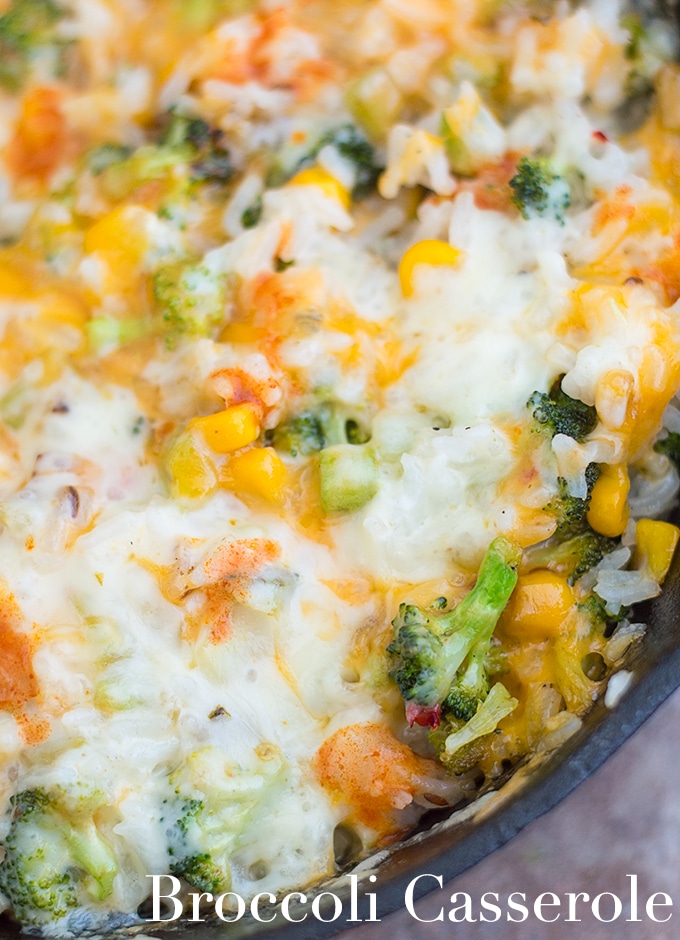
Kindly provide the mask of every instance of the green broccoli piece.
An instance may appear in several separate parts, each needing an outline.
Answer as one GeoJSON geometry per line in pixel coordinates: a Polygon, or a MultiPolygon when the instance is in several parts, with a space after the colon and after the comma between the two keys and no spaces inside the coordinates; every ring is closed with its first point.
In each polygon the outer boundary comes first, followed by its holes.
{"type": "Polygon", "coordinates": [[[87,163],[93,175],[97,176],[101,174],[110,166],[114,164],[121,163],[130,158],[133,152],[132,148],[124,145],[111,143],[106,143],[88,152],[87,157],[87,163]]]}
{"type": "Polygon", "coordinates": [[[217,865],[207,851],[191,851],[192,847],[200,843],[202,834],[201,825],[206,812],[204,801],[199,799],[190,799],[182,802],[180,815],[177,820],[175,833],[170,829],[170,854],[177,857],[170,863],[170,871],[185,878],[189,883],[202,892],[218,894],[229,889],[231,880],[228,864],[217,865]]]}
{"type": "Polygon", "coordinates": [[[446,717],[453,717],[461,721],[467,722],[471,719],[487,696],[489,691],[489,678],[485,662],[488,644],[480,643],[472,649],[468,657],[466,665],[460,672],[450,689],[441,707],[442,715],[446,717]]]}
{"type": "Polygon", "coordinates": [[[323,146],[332,145],[338,152],[342,156],[354,165],[355,173],[355,179],[352,191],[352,199],[359,200],[374,192],[380,175],[384,167],[377,163],[374,148],[358,130],[354,125],[349,123],[341,125],[323,135],[316,149],[315,156],[323,146]]]}
{"type": "Polygon", "coordinates": [[[159,141],[161,147],[180,152],[188,150],[191,169],[191,178],[195,180],[210,180],[220,182],[226,182],[233,176],[234,170],[229,151],[224,145],[222,132],[213,128],[202,119],[186,117],[175,113],[171,114],[159,141]]]}
{"type": "Polygon", "coordinates": [[[475,587],[457,606],[447,612],[431,608],[424,610],[414,605],[400,604],[398,616],[393,620],[394,639],[387,649],[392,661],[391,673],[405,701],[408,721],[434,726],[438,723],[443,704],[451,692],[450,711],[468,715],[485,694],[483,670],[483,660],[498,620],[510,597],[517,581],[517,570],[521,557],[521,549],[503,537],[497,537],[490,545],[482,562],[475,587]]]}
{"type": "Polygon", "coordinates": [[[352,512],[361,508],[377,493],[378,487],[377,463],[373,450],[365,445],[359,446],[347,443],[334,445],[324,448],[320,455],[319,462],[321,506],[324,513],[352,512]]]}
{"type": "Polygon", "coordinates": [[[450,712],[444,714],[441,724],[429,732],[429,738],[437,754],[438,758],[450,773],[460,773],[471,769],[478,761],[480,754],[477,744],[479,739],[494,732],[499,722],[513,711],[518,706],[518,700],[511,696],[503,684],[497,681],[491,688],[470,717],[458,718],[450,712]]]}
{"type": "Polygon", "coordinates": [[[303,410],[278,426],[271,433],[268,442],[294,457],[299,455],[308,456],[329,446],[343,444],[359,445],[367,442],[370,437],[362,424],[348,412],[344,406],[331,402],[326,402],[315,408],[303,410]]]}
{"type": "Polygon", "coordinates": [[[606,608],[606,602],[595,593],[591,594],[577,605],[586,615],[591,625],[595,630],[603,632],[605,637],[611,636],[620,622],[628,617],[631,607],[623,606],[614,614],[609,613],[606,608]]]}
{"type": "Polygon", "coordinates": [[[54,27],[63,14],[59,6],[51,0],[13,0],[6,11],[0,17],[0,86],[11,92],[15,92],[19,90],[28,76],[33,55],[39,47],[51,45],[54,40],[54,27]]]}
{"type": "Polygon", "coordinates": [[[323,449],[326,443],[322,420],[318,414],[310,411],[306,411],[292,417],[286,424],[278,426],[274,431],[272,437],[272,442],[276,448],[288,453],[293,457],[300,455],[308,456],[323,449]]]}
{"type": "Polygon", "coordinates": [[[527,407],[532,409],[533,418],[540,426],[547,429],[553,437],[557,434],[563,434],[583,443],[588,434],[592,432],[598,421],[596,409],[577,399],[572,398],[563,391],[561,386],[562,376],[555,381],[548,394],[536,391],[532,394],[527,403],[527,407]]]}
{"type": "Polygon", "coordinates": [[[360,422],[350,416],[346,408],[336,403],[326,402],[315,409],[303,411],[273,430],[267,439],[277,448],[294,456],[309,456],[319,451],[319,474],[321,505],[324,513],[352,512],[361,508],[376,494],[378,487],[378,471],[376,457],[372,448],[365,446],[370,437],[360,422]]]}
{"type": "Polygon", "coordinates": [[[100,793],[71,797],[60,791],[51,793],[32,788],[12,797],[10,803],[12,815],[10,829],[3,844],[5,855],[0,865],[0,890],[7,899],[15,917],[25,926],[46,925],[62,917],[88,899],[98,902],[105,900],[111,894],[118,867],[111,849],[101,836],[93,819],[93,812],[104,803],[100,793]]]}
{"type": "Polygon", "coordinates": [[[225,277],[209,270],[206,266],[196,263],[178,262],[159,269],[153,280],[153,293],[156,312],[160,313],[164,326],[166,345],[173,350],[182,338],[208,336],[222,323],[225,315],[226,293],[225,277]]]}
{"type": "Polygon", "coordinates": [[[558,477],[558,495],[544,508],[555,515],[557,522],[557,534],[561,541],[591,530],[587,524],[586,518],[591,499],[593,487],[600,475],[600,470],[597,464],[591,462],[585,469],[586,492],[585,498],[569,495],[567,482],[563,477],[558,477]]]}
{"type": "Polygon", "coordinates": [[[275,785],[283,769],[283,764],[278,754],[273,748],[261,757],[254,752],[247,766],[236,765],[226,760],[218,748],[209,746],[193,753],[170,779],[175,795],[167,802],[167,812],[162,821],[166,827],[170,872],[182,877],[200,891],[217,895],[229,890],[231,885],[230,859],[248,822],[256,808],[262,807],[276,789],[275,785]]]}
{"type": "Polygon", "coordinates": [[[568,182],[562,177],[553,173],[547,159],[531,159],[524,156],[518,163],[516,173],[511,179],[509,184],[513,192],[510,200],[518,208],[525,219],[540,216],[550,215],[564,225],[564,211],[570,206],[570,194],[568,182]]]}
{"type": "Polygon", "coordinates": [[[620,540],[607,537],[597,533],[585,524],[583,531],[563,540],[554,538],[525,550],[525,563],[532,567],[546,567],[566,575],[568,584],[573,585],[589,570],[600,562],[605,555],[615,550],[620,545],[620,540]]]}
{"type": "Polygon", "coordinates": [[[657,441],[654,445],[654,451],[663,454],[668,457],[680,475],[680,433],[676,432],[668,432],[666,437],[657,441]]]}
{"type": "Polygon", "coordinates": [[[263,210],[263,201],[261,196],[258,196],[251,205],[244,210],[241,216],[241,223],[243,227],[247,229],[256,226],[260,220],[263,210]]]}
{"type": "Polygon", "coordinates": [[[87,156],[88,164],[93,173],[101,178],[101,184],[108,197],[115,200],[124,198],[141,185],[150,181],[171,180],[178,193],[187,192],[192,184],[208,181],[223,183],[231,179],[234,171],[229,152],[223,144],[221,132],[212,128],[201,119],[168,114],[161,121],[161,130],[154,141],[136,149],[113,143],[108,143],[94,149],[87,156]]]}
{"type": "Polygon", "coordinates": [[[355,176],[352,192],[352,199],[359,200],[371,194],[375,189],[378,178],[384,167],[378,163],[374,148],[353,124],[346,123],[326,131],[312,146],[302,152],[296,147],[289,147],[277,152],[275,161],[269,169],[267,176],[267,187],[280,186],[302,169],[313,165],[322,148],[329,145],[335,148],[338,153],[354,166],[355,176]]]}

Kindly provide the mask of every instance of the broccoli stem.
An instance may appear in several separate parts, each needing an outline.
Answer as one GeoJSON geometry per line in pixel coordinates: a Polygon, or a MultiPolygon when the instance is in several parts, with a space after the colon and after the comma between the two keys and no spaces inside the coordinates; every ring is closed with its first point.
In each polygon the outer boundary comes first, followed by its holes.
{"type": "Polygon", "coordinates": [[[394,621],[395,637],[387,652],[394,657],[395,665],[391,672],[406,702],[409,721],[436,725],[439,717],[438,710],[449,692],[461,666],[474,649],[475,654],[469,667],[473,672],[479,667],[499,618],[517,582],[517,570],[522,554],[521,549],[503,537],[498,537],[490,545],[480,567],[476,585],[456,607],[445,613],[422,610],[414,605],[402,604],[394,621]],[[420,713],[419,709],[429,710],[430,714],[420,713]]]}

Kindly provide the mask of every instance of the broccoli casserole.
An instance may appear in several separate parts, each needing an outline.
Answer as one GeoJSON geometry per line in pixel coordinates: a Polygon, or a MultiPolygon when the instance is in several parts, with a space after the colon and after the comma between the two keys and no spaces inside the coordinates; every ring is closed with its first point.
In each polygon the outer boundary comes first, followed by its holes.
{"type": "Polygon", "coordinates": [[[408,830],[425,810],[469,801],[536,749],[551,749],[571,734],[644,632],[630,606],[659,594],[679,533],[664,517],[679,490],[680,412],[672,402],[680,384],[680,77],[669,25],[602,0],[578,6],[529,0],[1,0],[0,5],[0,588],[0,906],[29,930],[61,935],[136,923],[153,875],[172,875],[189,889],[243,896],[304,888],[408,830]]]}

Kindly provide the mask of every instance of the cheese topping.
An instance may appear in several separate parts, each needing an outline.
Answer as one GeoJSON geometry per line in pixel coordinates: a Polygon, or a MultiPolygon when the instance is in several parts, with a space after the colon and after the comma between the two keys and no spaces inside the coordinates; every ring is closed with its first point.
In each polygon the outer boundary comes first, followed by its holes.
{"type": "Polygon", "coordinates": [[[196,891],[250,896],[310,886],[413,825],[424,810],[472,798],[527,753],[563,738],[601,694],[639,630],[627,620],[629,605],[658,594],[678,539],[675,527],[654,519],[672,505],[678,488],[680,418],[672,401],[680,385],[680,194],[672,172],[680,152],[677,67],[665,24],[597,1],[532,16],[532,5],[372,0],[368,3],[144,0],[10,0],[0,6],[0,822],[0,905],[25,926],[58,936],[139,923],[150,875],[173,873],[196,891]]]}

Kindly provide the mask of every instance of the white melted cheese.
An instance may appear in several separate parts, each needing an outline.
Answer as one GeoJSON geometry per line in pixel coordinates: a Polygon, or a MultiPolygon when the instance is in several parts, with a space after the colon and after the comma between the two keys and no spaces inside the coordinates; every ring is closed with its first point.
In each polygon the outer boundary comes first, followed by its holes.
{"type": "MultiPolygon", "coordinates": [[[[620,284],[605,264],[618,255],[645,270],[674,243],[666,229],[641,239],[627,229],[630,213],[673,215],[676,198],[651,185],[645,152],[623,149],[600,133],[628,75],[617,5],[600,0],[573,14],[560,5],[554,25],[528,20],[517,31],[512,10],[491,51],[507,68],[513,118],[505,125],[483,105],[482,126],[464,121],[466,109],[482,107],[467,78],[488,65],[465,60],[437,75],[451,15],[467,30],[467,12],[427,4],[434,34],[389,52],[406,25],[422,25],[419,5],[400,1],[369,9],[357,50],[371,37],[368,76],[389,102],[422,89],[431,109],[413,124],[394,123],[375,159],[387,163],[375,194],[362,201],[348,198],[358,168],[327,140],[315,158],[311,183],[267,188],[264,150],[281,148],[292,168],[325,131],[348,122],[342,91],[329,79],[312,102],[302,94],[299,116],[289,110],[303,82],[323,72],[322,43],[265,3],[259,14],[223,23],[175,62],[160,95],[162,107],[201,116],[226,134],[239,183],[188,184],[179,170],[162,181],[169,205],[134,206],[137,188],[124,195],[128,219],[137,219],[143,258],[106,216],[92,253],[78,247],[113,204],[94,169],[75,179],[75,207],[55,189],[29,234],[32,252],[50,223],[68,233],[45,269],[68,275],[98,318],[139,317],[157,269],[189,259],[195,273],[187,309],[225,303],[213,336],[185,335],[146,354],[139,377],[154,404],[96,373],[91,360],[53,370],[48,352],[0,377],[3,443],[0,459],[0,573],[21,615],[16,629],[31,639],[38,694],[21,717],[49,724],[43,739],[28,745],[18,716],[0,713],[0,811],[20,788],[95,786],[105,808],[101,825],[120,865],[106,910],[132,912],[148,893],[148,874],[169,871],[168,815],[172,801],[221,794],[233,889],[243,896],[299,888],[333,872],[333,831],[338,822],[356,822],[368,845],[375,836],[346,795],[323,787],[313,765],[323,745],[346,728],[370,722],[383,731],[403,725],[403,703],[390,701],[384,652],[394,597],[406,586],[448,577],[459,566],[474,574],[492,539],[524,524],[522,545],[551,534],[520,520],[545,507],[563,475],[572,495],[584,497],[586,465],[627,459],[615,403],[584,444],[560,434],[529,447],[529,397],[564,373],[563,390],[605,413],[601,389],[607,372],[625,373],[641,395],[644,353],[661,331],[675,342],[678,307],[662,311],[653,290],[620,284]],[[296,409],[337,402],[364,420],[371,439],[363,445],[378,474],[375,495],[358,509],[320,517],[318,456],[282,454],[285,500],[230,489],[230,454],[214,449],[215,487],[193,498],[172,487],[166,449],[194,420],[222,410],[233,401],[251,403],[261,422],[256,448],[296,409]],[[549,152],[555,171],[570,176],[575,199],[565,217],[480,208],[469,177],[457,177],[441,129],[441,113],[456,100],[455,118],[474,163],[549,152]],[[416,264],[410,296],[403,296],[398,265],[410,246],[436,238],[460,252],[455,264],[416,264]],[[590,283],[584,322],[573,316],[581,277],[590,283]],[[261,218],[249,229],[244,215],[262,196],[261,218]],[[597,222],[604,201],[627,210],[597,222]],[[370,632],[380,636],[379,667],[371,659],[370,632]],[[252,571],[229,552],[258,556],[252,571]],[[258,43],[257,79],[245,66],[258,43]],[[239,81],[219,69],[245,68],[239,81]],[[417,210],[418,185],[431,190],[417,210]]],[[[98,141],[93,109],[105,103],[121,143],[139,144],[148,132],[135,122],[154,91],[150,69],[136,65],[94,95],[63,95],[69,132],[98,141]]],[[[113,7],[78,0],[63,34],[85,42],[89,59],[106,75],[123,24],[113,7]]],[[[40,326],[45,298],[26,289],[27,298],[0,299],[0,331],[40,326]]],[[[14,233],[34,205],[17,199],[0,168],[0,233],[14,233]]],[[[17,118],[0,110],[0,141],[11,140],[17,118]]],[[[155,175],[134,182],[153,205],[155,175]]],[[[393,806],[406,807],[413,794],[400,791],[393,806]]]]}

